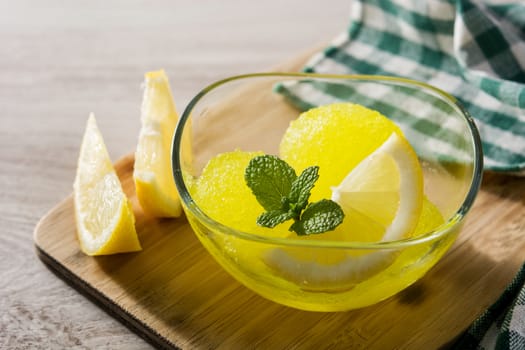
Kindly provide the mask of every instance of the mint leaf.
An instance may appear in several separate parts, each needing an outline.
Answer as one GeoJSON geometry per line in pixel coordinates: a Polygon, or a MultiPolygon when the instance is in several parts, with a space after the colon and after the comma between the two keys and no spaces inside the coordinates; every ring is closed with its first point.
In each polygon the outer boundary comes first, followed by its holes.
{"type": "Polygon", "coordinates": [[[341,224],[344,218],[344,213],[338,204],[331,200],[323,199],[319,201],[309,205],[301,216],[300,220],[294,222],[294,223],[290,228],[291,231],[295,231],[299,235],[317,234],[333,230],[340,224],[341,224]]]}
{"type": "Polygon", "coordinates": [[[296,203],[301,212],[307,206],[308,200],[310,196],[310,192],[314,186],[316,181],[319,177],[318,173],[319,167],[317,166],[312,166],[305,169],[295,180],[292,185],[289,198],[291,203],[296,203]]]}
{"type": "Polygon", "coordinates": [[[266,211],[257,217],[257,224],[264,227],[272,228],[283,222],[293,219],[294,223],[290,226],[290,230],[295,232],[299,235],[317,234],[335,229],[344,220],[344,213],[338,204],[330,200],[324,199],[312,204],[308,204],[311,191],[319,177],[319,166],[308,167],[298,176],[293,168],[278,157],[270,155],[263,155],[251,159],[245,171],[245,181],[257,200],[266,211]]]}
{"type": "Polygon", "coordinates": [[[284,222],[293,218],[293,213],[289,211],[288,212],[277,210],[268,211],[261,214],[257,219],[257,224],[264,227],[272,228],[279,224],[284,222]]]}
{"type": "Polygon", "coordinates": [[[290,193],[293,181],[297,178],[294,169],[278,157],[270,155],[263,155],[251,159],[245,171],[245,180],[255,196],[257,200],[266,211],[279,210],[283,209],[284,198],[288,198],[290,193]]]}

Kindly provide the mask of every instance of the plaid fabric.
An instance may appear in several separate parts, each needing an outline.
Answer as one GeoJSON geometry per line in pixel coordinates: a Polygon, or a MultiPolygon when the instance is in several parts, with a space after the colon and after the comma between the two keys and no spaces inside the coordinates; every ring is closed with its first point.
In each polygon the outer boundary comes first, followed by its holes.
{"type": "Polygon", "coordinates": [[[502,350],[513,349],[511,350],[525,349],[525,264],[497,301],[480,316],[459,339],[451,348],[454,350],[467,350],[472,349],[487,350],[491,349],[502,350]]]}
{"type": "MultiPolygon", "coordinates": [[[[480,131],[483,145],[485,169],[489,170],[525,174],[525,3],[520,3],[496,5],[465,0],[353,0],[351,8],[351,22],[349,29],[336,38],[326,50],[312,57],[305,68],[305,72],[351,74],[368,74],[398,76],[421,80],[453,94],[473,116],[480,131]]],[[[341,88],[318,85],[306,89],[298,84],[280,90],[303,108],[341,100],[341,88]]],[[[424,134],[425,130],[414,130],[412,125],[421,125],[415,122],[405,126],[404,130],[424,134]]],[[[371,96],[381,102],[384,96],[371,96]]]]}

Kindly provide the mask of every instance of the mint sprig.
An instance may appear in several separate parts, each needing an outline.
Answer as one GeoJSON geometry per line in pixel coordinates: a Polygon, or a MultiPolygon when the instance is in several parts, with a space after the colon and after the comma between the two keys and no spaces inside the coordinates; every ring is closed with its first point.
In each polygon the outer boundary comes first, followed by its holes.
{"type": "Polygon", "coordinates": [[[293,218],[294,222],[288,229],[302,235],[317,234],[333,230],[343,221],[344,213],[338,204],[328,199],[324,199],[314,203],[308,203],[311,191],[319,177],[319,166],[308,167],[298,176],[293,168],[287,163],[278,157],[270,155],[263,155],[251,159],[245,171],[245,180],[257,200],[266,211],[257,218],[257,224],[264,227],[272,228],[293,218]]]}

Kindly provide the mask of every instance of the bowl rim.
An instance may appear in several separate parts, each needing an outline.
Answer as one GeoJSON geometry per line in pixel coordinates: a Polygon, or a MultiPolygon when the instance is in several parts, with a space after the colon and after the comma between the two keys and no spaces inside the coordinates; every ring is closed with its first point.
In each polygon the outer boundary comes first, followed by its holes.
{"type": "Polygon", "coordinates": [[[183,207],[188,210],[201,222],[207,226],[214,227],[214,231],[246,240],[274,245],[297,247],[374,250],[379,249],[396,249],[419,244],[437,239],[452,231],[454,227],[460,223],[472,206],[479,190],[483,174],[483,156],[481,138],[473,118],[455,97],[441,89],[426,83],[412,79],[399,77],[379,75],[346,74],[293,73],[281,72],[264,72],[236,75],[220,80],[208,85],[192,98],[184,110],[178,122],[172,139],[171,158],[171,165],[173,176],[183,207]],[[394,84],[410,86],[417,86],[431,92],[458,110],[459,114],[463,116],[471,135],[474,150],[473,157],[473,169],[469,189],[457,211],[436,228],[424,234],[399,240],[372,242],[317,240],[308,240],[285,237],[270,237],[242,231],[227,226],[211,218],[202,211],[192,198],[187,188],[182,175],[180,154],[176,151],[180,145],[185,124],[190,117],[192,111],[197,103],[212,90],[229,82],[252,78],[304,78],[386,82],[394,84]]]}

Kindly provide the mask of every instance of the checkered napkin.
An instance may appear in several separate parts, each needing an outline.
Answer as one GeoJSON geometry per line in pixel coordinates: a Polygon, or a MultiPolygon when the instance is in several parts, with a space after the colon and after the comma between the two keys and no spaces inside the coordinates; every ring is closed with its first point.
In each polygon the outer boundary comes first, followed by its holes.
{"type": "MultiPolygon", "coordinates": [[[[398,76],[424,81],[454,95],[472,115],[480,131],[484,154],[484,169],[525,175],[525,2],[501,4],[482,3],[471,0],[353,0],[351,4],[351,22],[349,29],[336,38],[327,49],[311,58],[304,70],[308,72],[344,74],[368,74],[398,76]]],[[[305,89],[300,83],[280,91],[297,104],[304,107],[341,100],[340,94],[332,87],[315,86],[305,89]],[[312,88],[318,91],[311,94],[312,88]]],[[[421,133],[426,137],[423,130],[407,130],[421,133]]]]}
{"type": "Polygon", "coordinates": [[[525,349],[525,264],[521,269],[497,301],[480,316],[459,339],[451,348],[453,350],[465,350],[472,349],[487,350],[491,349],[502,350],[513,349],[511,350],[525,349]]]}

